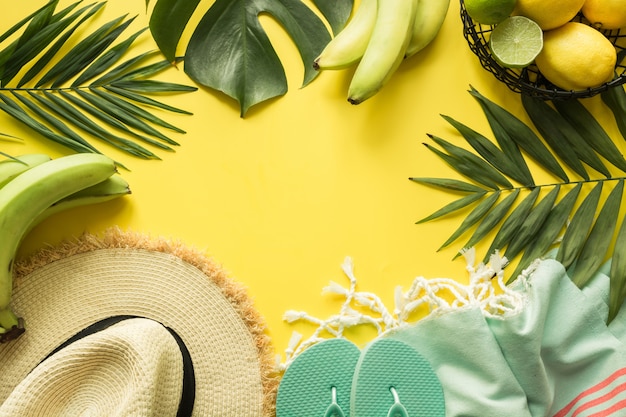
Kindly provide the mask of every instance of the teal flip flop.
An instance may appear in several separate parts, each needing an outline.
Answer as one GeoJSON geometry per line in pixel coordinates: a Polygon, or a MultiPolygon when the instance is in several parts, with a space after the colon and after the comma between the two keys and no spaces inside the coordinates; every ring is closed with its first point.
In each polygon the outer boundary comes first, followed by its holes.
{"type": "Polygon", "coordinates": [[[355,369],[352,386],[350,405],[350,415],[362,417],[445,417],[445,404],[442,385],[430,364],[416,349],[399,340],[383,338],[378,338],[364,348],[355,369]]]}
{"type": "Polygon", "coordinates": [[[353,376],[361,351],[356,345],[345,339],[329,339],[313,345],[302,352],[287,368],[281,379],[277,392],[276,407],[276,417],[350,417],[350,395],[353,376]]]}

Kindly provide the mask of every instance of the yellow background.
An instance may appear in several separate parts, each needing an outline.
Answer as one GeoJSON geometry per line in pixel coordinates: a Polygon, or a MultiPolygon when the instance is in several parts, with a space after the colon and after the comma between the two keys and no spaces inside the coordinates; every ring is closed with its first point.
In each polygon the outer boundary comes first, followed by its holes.
{"type": "MultiPolygon", "coordinates": [[[[452,0],[446,20],[436,40],[425,50],[404,63],[380,93],[358,106],[349,105],[345,97],[353,69],[323,72],[311,85],[300,89],[303,67],[296,49],[280,27],[264,16],[262,20],[286,69],[290,89],[285,96],[254,107],[241,119],[237,102],[205,87],[194,93],[169,96],[162,100],[195,113],[191,116],[163,114],[164,118],[188,132],[171,136],[182,144],[173,154],[157,151],[162,161],[144,161],[119,153],[93,140],[101,150],[126,164],[132,171],[121,173],[130,182],[133,194],[121,200],[62,213],[44,222],[30,233],[21,248],[21,256],[88,231],[96,234],[111,226],[172,238],[205,251],[246,287],[267,324],[276,352],[282,354],[294,329],[308,336],[313,327],[285,324],[282,313],[290,309],[303,310],[322,318],[339,312],[342,298],[320,294],[330,280],[347,283],[340,266],[346,256],[353,257],[359,290],[377,293],[392,310],[394,287],[407,288],[415,276],[454,278],[464,283],[467,278],[463,259],[451,260],[465,238],[443,251],[436,250],[461,222],[463,214],[418,226],[414,223],[452,200],[454,195],[409,181],[409,176],[454,177],[454,173],[422,145],[428,132],[453,141],[459,138],[439,114],[452,117],[489,136],[488,125],[476,101],[467,92],[470,85],[519,116],[523,116],[519,97],[482,68],[463,38],[458,1],[452,0]]],[[[0,116],[0,131],[23,138],[23,142],[5,142],[0,149],[14,155],[42,151],[56,157],[68,152],[35,135],[2,112],[0,116]]],[[[104,22],[123,14],[138,15],[131,28],[138,29],[148,24],[144,0],[111,0],[97,20],[104,22]]],[[[22,0],[19,7],[3,8],[2,31],[46,2],[37,0],[22,0]]],[[[167,71],[158,78],[193,85],[181,68],[167,71]]],[[[130,53],[156,48],[147,32],[130,53]]],[[[365,342],[375,334],[367,329],[353,334],[356,340],[365,342]]]]}

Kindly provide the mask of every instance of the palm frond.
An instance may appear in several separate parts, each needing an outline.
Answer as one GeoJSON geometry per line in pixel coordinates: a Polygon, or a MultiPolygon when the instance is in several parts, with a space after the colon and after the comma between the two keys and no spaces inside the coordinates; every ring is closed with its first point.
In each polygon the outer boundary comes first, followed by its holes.
{"type": "Polygon", "coordinates": [[[153,79],[160,73],[174,65],[165,59],[155,62],[155,52],[145,52],[128,57],[134,43],[148,28],[143,28],[125,36],[135,17],[121,16],[106,22],[84,36],[78,33],[85,33],[93,19],[105,6],[107,2],[99,2],[79,7],[80,1],[56,12],[57,0],[53,0],[16,24],[0,36],[0,109],[43,137],[76,152],[102,152],[90,142],[97,141],[142,159],[160,159],[152,149],[171,151],[180,144],[161,130],[165,129],[176,134],[185,134],[184,130],[158,116],[156,111],[183,114],[192,113],[166,104],[152,96],[196,91],[194,87],[153,79]],[[73,45],[69,50],[64,45],[73,45]]]}
{"type": "MultiPolygon", "coordinates": [[[[464,143],[457,144],[431,134],[426,135],[435,143],[424,145],[464,179],[411,177],[412,181],[463,195],[416,223],[432,221],[466,209],[468,215],[441,246],[440,250],[466,237],[456,256],[468,248],[492,238],[487,251],[482,258],[485,263],[495,251],[502,252],[508,261],[509,281],[514,279],[535,260],[553,251],[554,257],[568,269],[575,284],[583,287],[607,260],[611,259],[611,282],[609,300],[609,320],[613,319],[626,299],[626,220],[620,217],[626,176],[626,161],[613,140],[583,104],[577,100],[547,102],[525,95],[521,96],[522,105],[531,123],[526,123],[471,87],[469,93],[477,100],[490,126],[494,141],[449,116],[441,115],[456,131],[464,143]],[[544,173],[551,174],[555,180],[539,183],[529,168],[530,159],[542,167],[544,173]]],[[[602,99],[613,115],[622,134],[626,139],[626,91],[619,85],[603,94],[602,99]]]]}

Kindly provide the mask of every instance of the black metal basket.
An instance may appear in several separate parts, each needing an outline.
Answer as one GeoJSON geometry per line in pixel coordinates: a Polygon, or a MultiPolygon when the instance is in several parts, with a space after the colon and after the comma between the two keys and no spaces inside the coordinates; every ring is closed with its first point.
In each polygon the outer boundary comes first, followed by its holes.
{"type": "MultiPolygon", "coordinates": [[[[564,90],[552,84],[542,75],[534,64],[520,69],[501,67],[492,56],[489,45],[489,34],[495,26],[489,25],[483,25],[472,20],[467,13],[464,5],[464,1],[460,0],[460,11],[464,36],[471,50],[478,57],[483,68],[490,72],[499,80],[506,84],[512,91],[547,100],[581,98],[591,97],[608,89],[626,83],[626,31],[622,29],[601,31],[611,42],[616,48],[618,55],[614,79],[598,87],[572,91],[564,90]]],[[[580,13],[575,19],[580,22],[589,24],[580,13]]]]}

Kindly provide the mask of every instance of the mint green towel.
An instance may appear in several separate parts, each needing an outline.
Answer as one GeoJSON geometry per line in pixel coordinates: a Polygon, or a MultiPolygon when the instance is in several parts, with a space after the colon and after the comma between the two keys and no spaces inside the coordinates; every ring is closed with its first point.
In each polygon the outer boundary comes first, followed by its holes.
{"type": "Polygon", "coordinates": [[[573,284],[563,266],[555,260],[540,261],[528,275],[519,278],[508,287],[522,296],[522,307],[511,313],[499,315],[485,315],[477,305],[435,312],[414,324],[393,329],[383,336],[407,342],[429,360],[441,382],[446,400],[446,416],[506,417],[574,417],[626,416],[626,330],[624,310],[610,325],[606,325],[608,288],[609,282],[605,268],[582,290],[573,284]]]}

